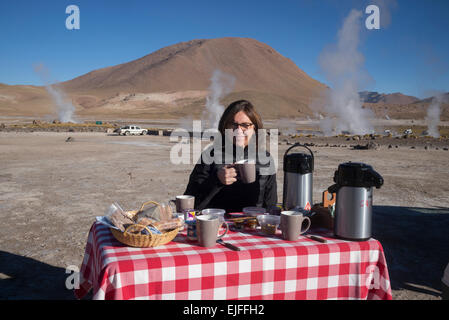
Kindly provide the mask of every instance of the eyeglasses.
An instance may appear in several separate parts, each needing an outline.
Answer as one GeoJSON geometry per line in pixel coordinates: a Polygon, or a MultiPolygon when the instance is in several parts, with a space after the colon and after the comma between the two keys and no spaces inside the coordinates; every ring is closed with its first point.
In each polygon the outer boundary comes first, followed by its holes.
{"type": "Polygon", "coordinates": [[[253,126],[255,124],[251,123],[235,123],[235,122],[231,124],[232,128],[234,129],[238,129],[240,126],[242,129],[243,130],[247,130],[253,126]]]}

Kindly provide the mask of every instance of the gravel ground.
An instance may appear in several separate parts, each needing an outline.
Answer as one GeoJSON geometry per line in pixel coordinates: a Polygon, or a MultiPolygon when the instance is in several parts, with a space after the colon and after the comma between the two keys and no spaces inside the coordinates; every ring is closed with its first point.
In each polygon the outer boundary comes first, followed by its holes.
{"type": "MultiPolygon", "coordinates": [[[[146,200],[166,201],[184,192],[193,164],[170,165],[170,151],[175,144],[166,136],[138,136],[124,137],[95,132],[0,132],[0,276],[0,299],[73,299],[73,292],[66,289],[66,268],[81,266],[88,232],[96,216],[101,215],[112,202],[117,201],[127,210],[137,209],[146,200]]],[[[314,202],[321,202],[321,192],[333,183],[332,177],[339,164],[348,161],[361,161],[372,165],[385,179],[383,187],[374,191],[373,236],[383,244],[389,269],[394,299],[441,299],[441,278],[444,268],[449,261],[449,198],[448,139],[426,139],[380,138],[356,140],[346,137],[320,138],[290,138],[280,136],[278,147],[278,200],[282,202],[282,155],[294,140],[308,143],[315,153],[314,202]],[[369,150],[356,150],[353,146],[364,146],[370,142],[374,143],[369,150]]]]}

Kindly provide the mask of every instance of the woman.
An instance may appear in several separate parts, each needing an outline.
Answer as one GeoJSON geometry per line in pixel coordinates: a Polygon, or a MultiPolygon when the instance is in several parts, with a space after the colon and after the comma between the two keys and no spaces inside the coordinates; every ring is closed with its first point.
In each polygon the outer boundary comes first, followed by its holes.
{"type": "MultiPolygon", "coordinates": [[[[195,209],[200,210],[207,208],[218,208],[225,209],[227,213],[234,212],[241,212],[244,207],[251,206],[258,206],[268,209],[277,205],[277,196],[276,173],[266,174],[267,170],[262,170],[273,163],[271,158],[268,164],[262,165],[258,155],[258,130],[263,128],[261,118],[249,101],[239,100],[230,104],[224,112],[220,120],[218,128],[222,138],[222,144],[214,144],[215,148],[204,151],[199,161],[195,166],[191,174],[186,190],[184,194],[195,196],[195,209]],[[234,165],[236,159],[240,159],[239,154],[246,159],[256,159],[256,180],[252,183],[244,184],[240,179],[234,165]],[[205,153],[213,157],[217,152],[216,147],[221,148],[219,158],[223,161],[204,161],[205,153]],[[231,158],[231,163],[225,161],[231,158]],[[250,145],[257,148],[249,148],[250,145]]],[[[270,157],[267,151],[265,156],[270,157]]]]}

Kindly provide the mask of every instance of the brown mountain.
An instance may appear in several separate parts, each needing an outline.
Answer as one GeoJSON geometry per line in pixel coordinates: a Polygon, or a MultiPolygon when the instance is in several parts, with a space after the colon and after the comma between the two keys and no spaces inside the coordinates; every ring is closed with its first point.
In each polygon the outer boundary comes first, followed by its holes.
{"type": "Polygon", "coordinates": [[[23,85],[8,85],[0,83],[0,115],[5,116],[21,116],[40,117],[54,114],[56,111],[52,100],[44,87],[23,85]]]}
{"type": "Polygon", "coordinates": [[[374,92],[364,91],[359,93],[361,100],[365,103],[372,103],[393,104],[397,104],[404,105],[412,103],[420,100],[415,97],[402,94],[398,92],[389,94],[374,92]]]}
{"type": "MultiPolygon", "coordinates": [[[[380,94],[376,92],[369,92],[365,91],[358,93],[363,103],[364,107],[369,108],[380,118],[405,119],[424,119],[427,115],[427,111],[434,98],[433,96],[422,100],[412,96],[408,96],[401,93],[385,94],[380,94]]],[[[445,121],[449,120],[449,93],[446,93],[441,100],[439,107],[441,112],[440,116],[440,120],[445,121]]]]}
{"type": "MultiPolygon", "coordinates": [[[[448,104],[449,102],[449,92],[445,92],[447,93],[441,93],[437,100],[441,101],[444,104],[448,104]]],[[[427,98],[414,102],[414,104],[422,104],[431,103],[436,97],[437,96],[432,96],[427,98]]]]}
{"type": "MultiPolygon", "coordinates": [[[[221,38],[187,41],[163,48],[139,59],[118,65],[96,70],[58,85],[72,101],[77,109],[76,114],[81,115],[138,116],[161,117],[199,116],[203,112],[213,72],[217,69],[234,77],[235,81],[233,91],[220,102],[225,105],[236,99],[250,99],[265,118],[273,118],[311,114],[308,105],[326,86],[310,77],[290,60],[269,46],[254,39],[242,38],[221,38]]],[[[51,100],[43,87],[32,87],[36,94],[31,99],[27,88],[3,85],[0,89],[0,112],[7,111],[29,115],[44,114],[52,111],[51,100]],[[6,98],[2,99],[2,91],[6,98]]]]}
{"type": "Polygon", "coordinates": [[[194,40],[169,46],[136,60],[115,66],[97,70],[61,84],[62,88],[74,98],[76,104],[84,108],[84,113],[113,112],[119,111],[121,104],[128,113],[137,113],[149,114],[160,113],[164,116],[199,115],[204,110],[205,100],[214,70],[219,70],[234,77],[235,81],[232,93],[223,99],[222,103],[226,104],[235,99],[250,98],[265,117],[276,118],[280,116],[311,114],[307,107],[312,98],[317,97],[326,86],[313,79],[300,69],[289,59],[276,52],[273,48],[254,39],[240,38],[219,38],[221,39],[194,40]]]}
{"type": "MultiPolygon", "coordinates": [[[[224,106],[236,99],[247,99],[253,102],[264,118],[269,119],[312,116],[318,110],[310,110],[320,105],[316,101],[328,87],[310,77],[290,60],[269,46],[254,39],[242,38],[219,38],[187,41],[163,48],[141,58],[125,63],[93,71],[71,80],[56,84],[77,109],[75,115],[108,118],[145,118],[156,119],[188,117],[199,118],[204,111],[212,75],[216,69],[234,77],[235,81],[232,92],[225,96],[221,101],[224,106]]],[[[38,117],[46,116],[55,118],[56,107],[45,87],[35,86],[12,86],[0,84],[0,115],[12,115],[38,117]]],[[[391,94],[382,94],[367,92],[365,106],[374,110],[376,114],[382,117],[386,115],[392,118],[422,118],[429,103],[416,104],[416,98],[397,93],[391,94]]],[[[443,116],[447,113],[444,108],[443,116]]]]}

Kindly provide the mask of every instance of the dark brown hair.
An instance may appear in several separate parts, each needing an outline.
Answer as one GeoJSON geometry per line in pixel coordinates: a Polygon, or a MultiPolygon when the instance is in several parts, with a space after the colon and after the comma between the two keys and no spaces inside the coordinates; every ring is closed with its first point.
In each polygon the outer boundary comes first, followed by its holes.
{"type": "Polygon", "coordinates": [[[254,129],[257,136],[258,129],[262,129],[263,127],[262,121],[260,115],[256,111],[253,105],[249,101],[245,100],[240,100],[233,102],[227,107],[223,113],[219,122],[218,129],[220,133],[224,136],[225,134],[225,129],[229,128],[234,121],[234,117],[238,112],[243,111],[248,117],[254,125],[254,129]]]}

